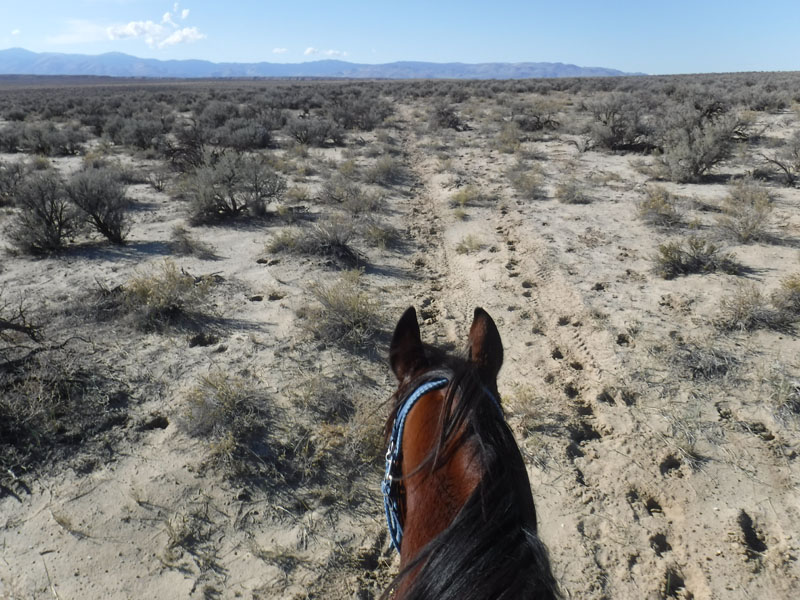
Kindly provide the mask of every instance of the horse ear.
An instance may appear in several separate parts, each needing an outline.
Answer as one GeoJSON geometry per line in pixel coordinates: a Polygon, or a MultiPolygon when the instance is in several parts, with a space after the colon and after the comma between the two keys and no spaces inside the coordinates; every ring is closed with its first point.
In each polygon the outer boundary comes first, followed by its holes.
{"type": "Polygon", "coordinates": [[[499,332],[493,320],[486,311],[479,307],[474,310],[474,319],[470,329],[469,338],[469,358],[480,374],[482,379],[487,383],[494,383],[503,362],[503,347],[499,332]]]}
{"type": "Polygon", "coordinates": [[[391,341],[389,355],[391,368],[400,382],[426,361],[415,309],[412,305],[404,312],[396,327],[391,341]]]}

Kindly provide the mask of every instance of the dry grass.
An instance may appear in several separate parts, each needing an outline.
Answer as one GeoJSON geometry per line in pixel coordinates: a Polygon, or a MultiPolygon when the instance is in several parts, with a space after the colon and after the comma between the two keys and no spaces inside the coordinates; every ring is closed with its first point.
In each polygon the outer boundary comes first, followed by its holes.
{"type": "Polygon", "coordinates": [[[208,460],[210,465],[220,468],[229,477],[249,477],[266,471],[272,473],[274,456],[265,437],[270,416],[268,400],[253,380],[232,376],[222,371],[213,371],[207,375],[200,377],[196,386],[189,391],[186,398],[186,406],[181,422],[184,428],[190,435],[206,440],[208,444],[208,460]]]}
{"type": "Polygon", "coordinates": [[[333,284],[314,284],[310,291],[318,305],[308,309],[305,327],[318,339],[327,343],[341,345],[347,348],[356,348],[363,349],[373,347],[381,330],[381,322],[377,304],[367,291],[363,290],[360,271],[350,271],[342,274],[341,278],[333,284]]]}
{"type": "Polygon", "coordinates": [[[756,284],[746,283],[740,285],[733,293],[721,299],[715,323],[720,329],[731,330],[751,331],[758,329],[784,329],[789,326],[792,320],[792,315],[772,306],[756,284]]]}
{"type": "Polygon", "coordinates": [[[484,245],[480,238],[470,233],[459,241],[455,249],[458,254],[470,254],[478,251],[483,248],[484,245]]]}
{"type": "Polygon", "coordinates": [[[574,178],[571,178],[556,185],[555,192],[555,196],[558,201],[565,204],[587,204],[592,201],[587,194],[583,185],[574,178]]]}
{"type": "Polygon", "coordinates": [[[167,259],[152,273],[140,275],[130,280],[123,288],[123,301],[129,312],[134,315],[136,325],[144,330],[159,329],[172,325],[178,325],[183,321],[198,315],[207,304],[208,295],[213,285],[213,279],[205,277],[196,277],[179,268],[175,262],[167,259]]]}

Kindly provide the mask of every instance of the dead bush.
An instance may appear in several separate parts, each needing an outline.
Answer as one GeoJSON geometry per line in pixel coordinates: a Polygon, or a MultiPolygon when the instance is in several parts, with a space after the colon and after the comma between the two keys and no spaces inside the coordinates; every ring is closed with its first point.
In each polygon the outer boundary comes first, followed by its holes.
{"type": "Polygon", "coordinates": [[[770,154],[762,153],[760,155],[770,166],[778,170],[784,181],[785,185],[793,187],[800,177],[800,131],[795,131],[783,147],[777,151],[770,154]]]}

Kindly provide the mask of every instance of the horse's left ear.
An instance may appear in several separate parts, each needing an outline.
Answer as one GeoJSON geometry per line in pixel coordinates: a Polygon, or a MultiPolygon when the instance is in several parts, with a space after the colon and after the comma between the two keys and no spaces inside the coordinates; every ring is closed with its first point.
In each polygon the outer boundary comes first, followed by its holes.
{"type": "Polygon", "coordinates": [[[479,307],[474,310],[474,316],[469,335],[469,359],[477,369],[485,383],[494,383],[503,362],[503,347],[499,332],[493,320],[486,311],[479,307]]]}
{"type": "Polygon", "coordinates": [[[390,346],[389,358],[391,367],[398,380],[402,381],[416,370],[425,364],[426,360],[415,309],[410,306],[404,313],[396,326],[390,346]]]}

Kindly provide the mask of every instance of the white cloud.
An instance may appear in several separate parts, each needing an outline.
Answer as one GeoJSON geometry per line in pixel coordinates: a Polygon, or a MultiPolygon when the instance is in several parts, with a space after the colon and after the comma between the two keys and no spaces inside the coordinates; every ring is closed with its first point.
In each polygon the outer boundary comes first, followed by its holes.
{"type": "Polygon", "coordinates": [[[184,20],[189,17],[190,11],[189,9],[183,9],[181,12],[181,19],[184,20]]]}
{"type": "MultiPolygon", "coordinates": [[[[171,12],[165,12],[159,24],[150,20],[142,21],[132,21],[126,24],[110,26],[105,29],[107,39],[115,40],[128,39],[141,39],[152,48],[163,48],[183,43],[187,43],[205,39],[207,36],[199,31],[196,27],[187,27],[181,28],[174,22],[171,12]]],[[[186,18],[190,12],[185,8],[182,13],[182,18],[186,18]]],[[[180,7],[176,2],[173,7],[176,14],[180,7]]]]}
{"type": "Polygon", "coordinates": [[[179,2],[175,2],[173,6],[173,12],[177,14],[177,13],[179,9],[179,2]]]}
{"type": "Polygon", "coordinates": [[[46,42],[52,45],[67,45],[103,41],[108,39],[107,28],[99,24],[87,20],[77,19],[71,19],[66,21],[66,30],[56,35],[47,37],[46,42]]]}
{"type": "Polygon", "coordinates": [[[309,56],[322,54],[326,56],[333,57],[345,57],[348,53],[345,51],[330,49],[322,51],[314,47],[309,47],[304,51],[304,55],[309,56]]]}
{"type": "Polygon", "coordinates": [[[108,38],[112,40],[138,38],[142,38],[148,46],[153,47],[159,45],[159,40],[164,38],[166,31],[165,26],[149,21],[133,21],[123,25],[112,26],[107,28],[108,38]]]}
{"type": "Polygon", "coordinates": [[[161,48],[187,42],[192,42],[207,38],[205,34],[200,33],[196,27],[188,27],[175,31],[165,39],[158,43],[158,47],[161,48]]]}
{"type": "Polygon", "coordinates": [[[272,53],[277,54],[284,54],[288,52],[288,49],[286,48],[281,48],[275,47],[277,48],[273,48],[272,53]]]}
{"type": "Polygon", "coordinates": [[[11,31],[11,35],[13,36],[17,36],[21,34],[21,32],[19,29],[15,29],[11,31]]]}

